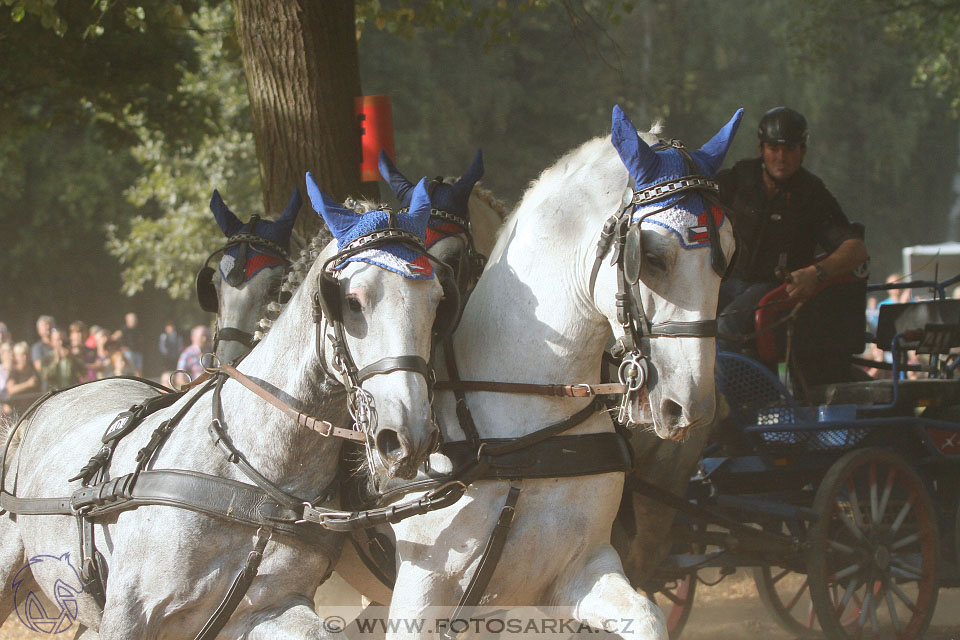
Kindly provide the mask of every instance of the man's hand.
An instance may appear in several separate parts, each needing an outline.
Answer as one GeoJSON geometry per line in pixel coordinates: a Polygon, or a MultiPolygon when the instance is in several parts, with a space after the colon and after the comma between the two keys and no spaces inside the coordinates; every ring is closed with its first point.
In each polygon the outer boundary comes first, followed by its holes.
{"type": "Polygon", "coordinates": [[[804,298],[811,297],[814,293],[819,283],[816,270],[813,266],[810,266],[791,272],[787,280],[786,289],[787,294],[792,298],[804,298]]]}

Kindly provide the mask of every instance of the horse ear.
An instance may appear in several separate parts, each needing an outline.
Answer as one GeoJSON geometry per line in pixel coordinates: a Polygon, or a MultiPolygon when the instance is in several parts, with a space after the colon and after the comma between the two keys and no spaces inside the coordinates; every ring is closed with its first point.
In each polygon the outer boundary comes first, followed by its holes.
{"type": "Polygon", "coordinates": [[[740,107],[731,119],[713,138],[692,154],[704,170],[707,176],[713,176],[719,169],[738,129],[744,110],[740,107]]]}
{"type": "Polygon", "coordinates": [[[307,190],[312,206],[321,216],[334,236],[338,241],[348,233],[359,221],[359,217],[353,212],[343,207],[320,190],[311,173],[307,171],[306,178],[307,190]]]}
{"type": "Polygon", "coordinates": [[[214,216],[218,225],[227,238],[235,234],[242,228],[243,224],[229,208],[225,204],[216,188],[213,192],[209,206],[214,216]]]}
{"type": "Polygon", "coordinates": [[[383,178],[390,186],[392,190],[400,202],[401,206],[406,207],[410,206],[411,196],[411,192],[414,186],[403,174],[399,172],[389,157],[385,150],[382,149],[379,155],[378,166],[380,173],[383,178]]]}
{"type": "Polygon", "coordinates": [[[431,202],[427,187],[428,178],[423,177],[413,190],[410,203],[409,212],[401,215],[407,216],[413,221],[415,230],[421,237],[425,237],[427,227],[431,212],[431,202]]]}
{"type": "Polygon", "coordinates": [[[279,236],[283,239],[284,243],[289,242],[289,238],[300,209],[302,205],[302,198],[298,188],[295,186],[290,200],[279,218],[273,222],[275,231],[276,229],[279,236]]]}
{"type": "Polygon", "coordinates": [[[484,167],[482,153],[482,149],[478,148],[471,166],[455,183],[458,188],[466,187],[467,192],[471,191],[473,187],[484,175],[484,167]]]}
{"type": "Polygon", "coordinates": [[[632,122],[628,119],[619,105],[615,105],[612,114],[612,123],[611,140],[621,159],[638,186],[651,182],[659,173],[659,160],[655,152],[638,136],[637,131],[632,122]]]}

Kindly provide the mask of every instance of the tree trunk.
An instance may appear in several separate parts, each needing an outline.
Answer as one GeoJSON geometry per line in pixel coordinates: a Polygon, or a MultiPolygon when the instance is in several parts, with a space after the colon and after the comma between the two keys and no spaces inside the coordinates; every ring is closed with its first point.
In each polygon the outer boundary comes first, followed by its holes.
{"type": "MultiPolygon", "coordinates": [[[[305,200],[305,209],[310,209],[305,189],[305,172],[310,171],[321,188],[338,202],[353,194],[378,198],[377,183],[361,184],[359,177],[360,150],[359,127],[354,115],[354,97],[361,95],[355,21],[354,0],[234,0],[236,23],[249,95],[266,216],[277,216],[286,205],[293,187],[298,185],[305,200]]],[[[300,215],[295,229],[307,238],[318,230],[318,218],[313,215],[300,215]]]]}

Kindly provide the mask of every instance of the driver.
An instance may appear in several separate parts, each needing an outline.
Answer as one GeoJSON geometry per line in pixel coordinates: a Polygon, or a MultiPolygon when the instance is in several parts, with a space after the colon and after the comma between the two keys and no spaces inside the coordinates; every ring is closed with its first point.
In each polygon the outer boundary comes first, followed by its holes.
{"type": "MultiPolygon", "coordinates": [[[[721,200],[734,210],[739,254],[731,274],[721,285],[718,314],[718,332],[727,335],[744,335],[753,332],[754,309],[764,295],[786,281],[790,297],[812,296],[818,284],[832,277],[850,272],[865,264],[868,258],[861,227],[850,223],[837,202],[819,178],[801,166],[805,157],[808,132],[806,119],[798,112],[786,107],[776,107],[763,114],[758,129],[760,157],[741,161],[717,174],[721,200]],[[819,248],[828,255],[814,264],[819,248]]],[[[718,339],[719,350],[739,351],[739,344],[718,339]]]]}

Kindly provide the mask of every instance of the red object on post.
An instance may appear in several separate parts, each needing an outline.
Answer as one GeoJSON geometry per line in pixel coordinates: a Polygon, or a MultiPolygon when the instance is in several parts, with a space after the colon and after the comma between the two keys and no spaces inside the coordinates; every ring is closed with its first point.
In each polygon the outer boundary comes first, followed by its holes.
{"type": "Polygon", "coordinates": [[[362,182],[380,181],[381,177],[378,168],[378,158],[382,148],[393,161],[395,155],[392,110],[389,96],[385,95],[355,97],[355,112],[360,131],[361,151],[360,178],[362,182]]]}

